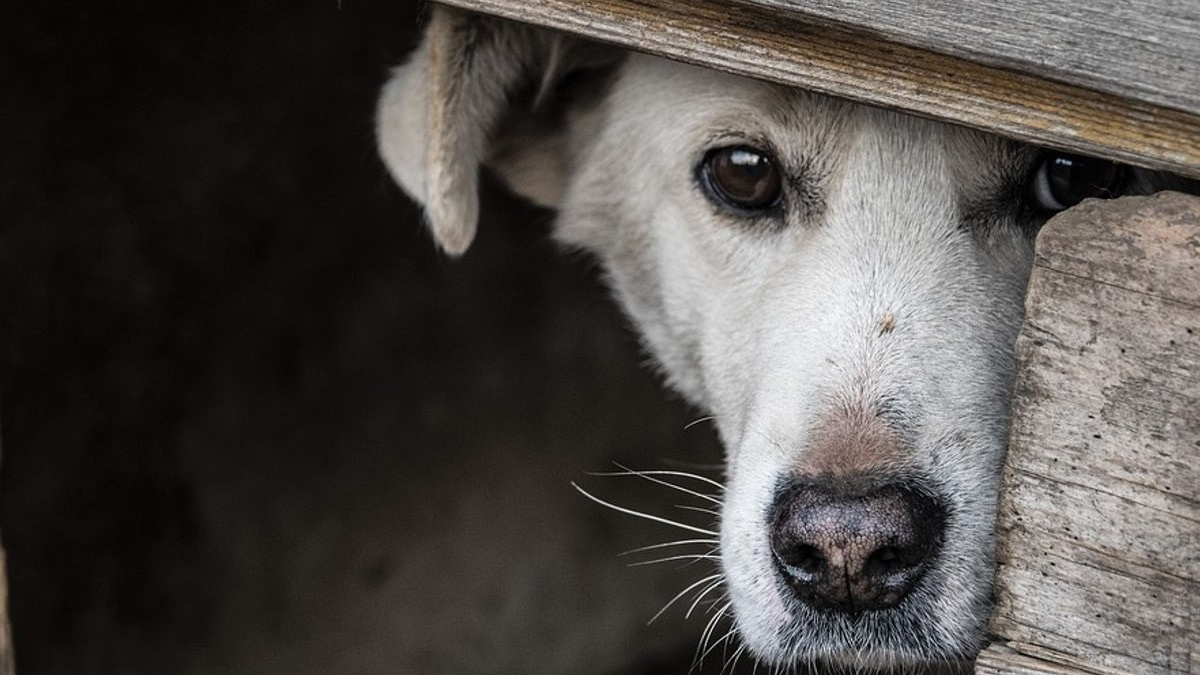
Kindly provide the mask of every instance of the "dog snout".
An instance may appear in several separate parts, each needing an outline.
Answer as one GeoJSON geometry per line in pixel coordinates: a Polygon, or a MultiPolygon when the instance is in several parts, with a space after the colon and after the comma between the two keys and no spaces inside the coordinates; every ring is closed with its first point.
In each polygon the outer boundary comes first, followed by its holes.
{"type": "Polygon", "coordinates": [[[797,482],[785,487],[774,505],[770,527],[771,544],[778,570],[798,600],[814,608],[849,613],[893,608],[915,587],[941,546],[946,510],[926,492],[898,482],[851,491],[832,489],[818,484],[797,482]]]}

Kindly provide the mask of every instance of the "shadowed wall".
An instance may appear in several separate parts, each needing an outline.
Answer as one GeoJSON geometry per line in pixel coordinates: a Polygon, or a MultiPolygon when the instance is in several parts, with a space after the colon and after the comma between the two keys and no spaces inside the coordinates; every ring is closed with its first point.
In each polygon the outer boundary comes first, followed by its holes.
{"type": "Polygon", "coordinates": [[[0,408],[4,441],[0,520],[9,557],[18,670],[25,673],[646,673],[655,664],[683,673],[706,617],[685,620],[675,611],[647,629],[644,621],[686,584],[712,571],[707,566],[627,569],[617,552],[679,536],[601,509],[573,493],[571,479],[631,506],[667,514],[677,496],[642,481],[587,478],[617,461],[641,468],[662,467],[664,460],[714,464],[720,457],[706,425],[682,429],[697,414],[670,400],[644,367],[636,343],[585,259],[559,255],[548,238],[550,217],[487,186],[480,240],[461,263],[442,259],[375,155],[371,126],[377,88],[419,35],[419,10],[412,2],[178,3],[109,0],[73,6],[11,1],[0,10],[0,408]]]}

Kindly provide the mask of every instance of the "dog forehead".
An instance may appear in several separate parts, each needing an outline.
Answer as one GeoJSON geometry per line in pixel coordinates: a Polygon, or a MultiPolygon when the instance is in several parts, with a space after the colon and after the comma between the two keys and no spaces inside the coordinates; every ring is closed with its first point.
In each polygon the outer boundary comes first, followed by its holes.
{"type": "Polygon", "coordinates": [[[815,156],[846,157],[855,146],[878,159],[889,156],[879,169],[895,168],[895,159],[937,158],[964,189],[981,188],[1011,179],[1032,161],[1033,148],[988,133],[855,103],[834,97],[641,54],[634,54],[626,61],[609,101],[611,126],[617,127],[621,138],[641,138],[647,143],[678,150],[726,141],[760,142],[771,146],[788,160],[810,162],[815,156]]]}
{"type": "Polygon", "coordinates": [[[639,54],[626,61],[609,103],[618,119],[635,121],[645,134],[660,138],[665,130],[669,140],[684,134],[701,142],[711,141],[722,134],[784,145],[793,145],[805,139],[826,137],[847,119],[846,113],[853,105],[833,98],[718,71],[639,54]]]}
{"type": "Polygon", "coordinates": [[[635,105],[647,112],[661,112],[686,113],[689,109],[698,115],[710,114],[714,110],[755,112],[770,98],[776,96],[779,89],[776,85],[715,70],[644,54],[634,53],[625,61],[618,84],[612,96],[625,105],[635,105]]]}

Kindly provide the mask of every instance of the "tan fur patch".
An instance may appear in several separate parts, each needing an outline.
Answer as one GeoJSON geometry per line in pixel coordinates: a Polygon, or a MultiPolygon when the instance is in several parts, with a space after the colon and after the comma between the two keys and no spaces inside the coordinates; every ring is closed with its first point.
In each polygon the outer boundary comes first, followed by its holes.
{"type": "Polygon", "coordinates": [[[816,429],[808,446],[803,451],[795,468],[798,475],[835,477],[887,472],[902,464],[906,454],[905,444],[882,419],[858,405],[839,411],[816,429]]]}

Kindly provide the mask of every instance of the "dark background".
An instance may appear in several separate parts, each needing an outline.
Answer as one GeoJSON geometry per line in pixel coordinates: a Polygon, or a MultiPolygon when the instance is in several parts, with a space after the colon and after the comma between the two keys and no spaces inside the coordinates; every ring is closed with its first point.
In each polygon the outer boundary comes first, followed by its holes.
{"type": "Polygon", "coordinates": [[[647,469],[669,461],[716,463],[720,458],[708,426],[682,427],[697,416],[660,389],[588,259],[560,255],[548,238],[551,214],[531,208],[486,182],[481,238],[461,262],[436,253],[414,207],[387,178],[373,146],[372,117],[377,90],[419,35],[420,8],[411,1],[175,2],[105,0],[87,3],[6,2],[0,8],[0,415],[3,443],[0,519],[8,559],[18,670],[23,673],[184,673],[685,672],[704,621],[674,611],[647,629],[644,622],[661,604],[710,569],[627,568],[617,552],[677,535],[603,510],[571,491],[571,479],[636,507],[664,513],[678,498],[649,484],[586,476],[619,461],[647,469]]]}

